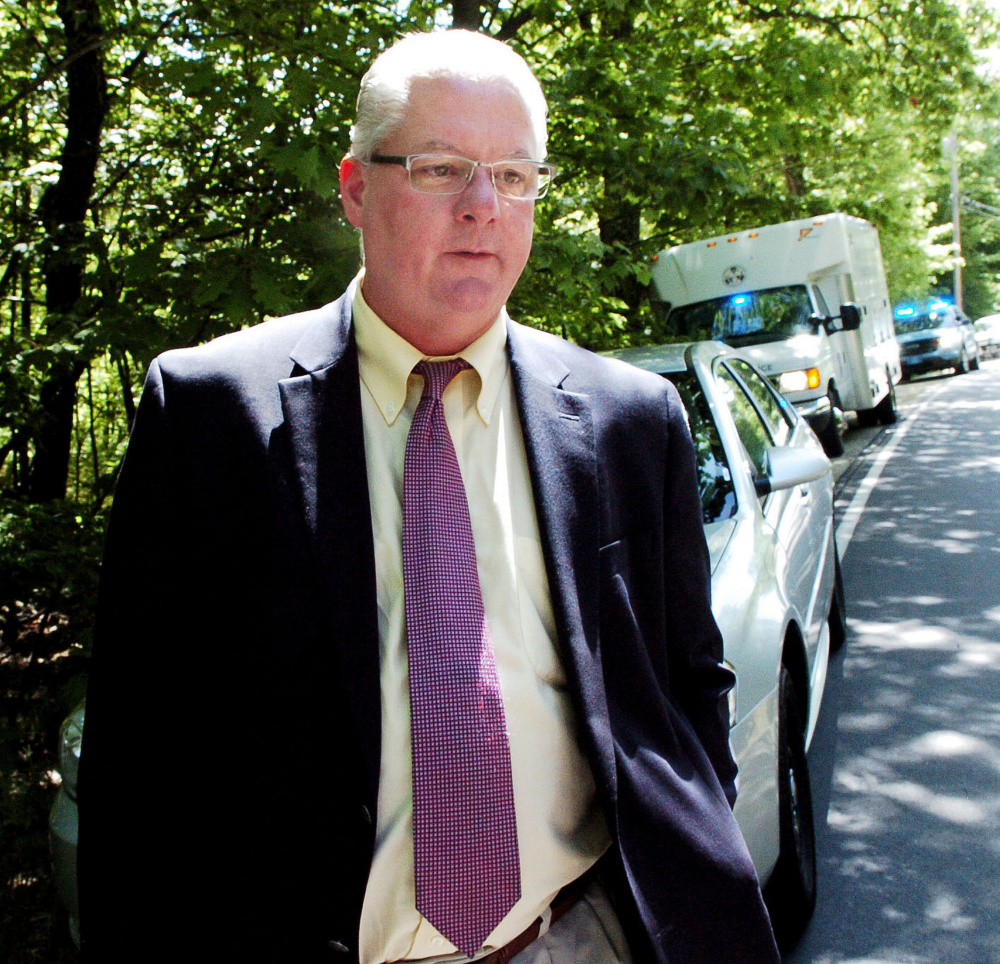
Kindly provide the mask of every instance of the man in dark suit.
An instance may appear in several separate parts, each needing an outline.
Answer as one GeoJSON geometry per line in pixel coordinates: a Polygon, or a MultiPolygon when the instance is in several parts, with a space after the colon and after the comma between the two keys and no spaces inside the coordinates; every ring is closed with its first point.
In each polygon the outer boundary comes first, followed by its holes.
{"type": "Polygon", "coordinates": [[[363,236],[364,270],[338,302],[157,358],[151,367],[109,525],[81,770],[79,876],[84,954],[92,962],[207,960],[270,962],[354,961],[629,962],[773,964],[778,959],[752,865],[731,813],[736,772],[728,744],[726,695],[733,682],[710,609],[709,573],[691,443],[678,397],[669,383],[511,322],[503,307],[530,254],[534,202],[547,188],[544,97],[523,61],[496,40],[457,31],[409,37],[381,56],[363,81],[351,149],[340,169],[344,211],[363,236]]]}

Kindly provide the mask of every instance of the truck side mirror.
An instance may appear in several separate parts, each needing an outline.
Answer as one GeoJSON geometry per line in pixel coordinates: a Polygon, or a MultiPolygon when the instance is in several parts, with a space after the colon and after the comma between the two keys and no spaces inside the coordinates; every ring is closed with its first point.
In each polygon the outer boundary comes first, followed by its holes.
{"type": "Polygon", "coordinates": [[[848,303],[841,306],[840,311],[841,326],[843,331],[853,331],[858,330],[861,326],[861,316],[860,309],[854,303],[848,303]]]}

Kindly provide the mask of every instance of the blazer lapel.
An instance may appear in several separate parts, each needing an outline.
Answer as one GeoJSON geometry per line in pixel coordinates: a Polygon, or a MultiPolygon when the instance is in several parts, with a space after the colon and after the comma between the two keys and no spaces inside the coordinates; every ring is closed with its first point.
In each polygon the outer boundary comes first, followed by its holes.
{"type": "Polygon", "coordinates": [[[310,533],[337,654],[362,751],[370,799],[377,799],[381,738],[381,711],[375,565],[365,454],[357,352],[351,329],[352,290],[328,307],[307,330],[291,354],[298,372],[278,384],[306,521],[310,533]]]}
{"type": "Polygon", "coordinates": [[[600,520],[601,513],[594,432],[589,397],[562,389],[570,370],[550,353],[534,349],[530,333],[516,324],[507,325],[512,370],[556,621],[568,674],[575,683],[578,717],[592,744],[591,758],[599,791],[604,799],[614,802],[616,795],[614,752],[602,668],[598,627],[600,520]]]}

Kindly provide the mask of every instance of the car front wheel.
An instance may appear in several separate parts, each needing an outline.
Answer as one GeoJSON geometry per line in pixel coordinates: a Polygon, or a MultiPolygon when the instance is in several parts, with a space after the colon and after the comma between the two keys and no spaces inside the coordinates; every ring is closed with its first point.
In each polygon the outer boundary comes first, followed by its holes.
{"type": "Polygon", "coordinates": [[[787,668],[782,666],[779,683],[779,763],[778,782],[780,837],[779,859],[764,892],[778,944],[783,952],[787,951],[799,937],[812,915],[816,902],[816,856],[814,823],[803,719],[793,680],[787,668]]]}

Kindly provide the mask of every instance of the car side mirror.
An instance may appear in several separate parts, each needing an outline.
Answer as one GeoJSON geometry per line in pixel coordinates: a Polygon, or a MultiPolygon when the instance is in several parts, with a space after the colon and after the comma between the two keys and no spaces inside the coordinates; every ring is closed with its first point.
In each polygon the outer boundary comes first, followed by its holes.
{"type": "Polygon", "coordinates": [[[820,329],[823,329],[827,335],[831,335],[843,329],[838,317],[836,316],[828,316],[818,313],[813,313],[810,317],[810,321],[818,333],[820,329]]]}
{"type": "Polygon", "coordinates": [[[790,488],[821,478],[831,470],[829,459],[818,449],[777,447],[767,449],[768,472],[765,477],[755,476],[754,481],[755,489],[759,497],[781,490],[790,488]]]}
{"type": "Polygon", "coordinates": [[[842,330],[847,331],[853,331],[858,330],[861,326],[861,312],[857,305],[850,303],[841,305],[840,312],[840,317],[842,330]]]}

